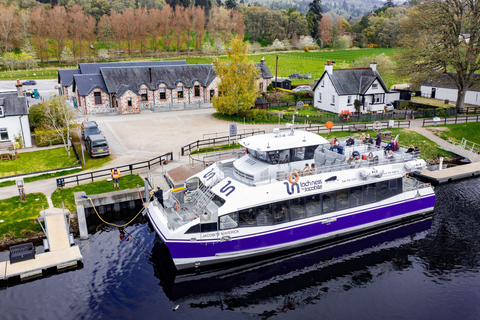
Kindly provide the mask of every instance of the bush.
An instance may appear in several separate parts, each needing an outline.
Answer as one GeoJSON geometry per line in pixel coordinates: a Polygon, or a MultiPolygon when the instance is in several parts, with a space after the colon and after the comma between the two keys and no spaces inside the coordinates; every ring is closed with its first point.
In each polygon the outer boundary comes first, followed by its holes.
{"type": "Polygon", "coordinates": [[[445,99],[444,103],[447,104],[449,104],[449,100],[447,99],[445,99]]]}
{"type": "Polygon", "coordinates": [[[436,115],[437,117],[441,117],[443,118],[447,117],[447,108],[443,107],[441,107],[436,109],[436,115]]]}
{"type": "MultiPolygon", "coordinates": [[[[37,147],[50,146],[50,145],[63,144],[63,141],[61,137],[56,134],[58,133],[54,130],[47,130],[43,131],[37,130],[39,131],[35,131],[35,138],[37,147]]],[[[64,133],[66,136],[66,130],[65,128],[64,133]]]]}
{"type": "Polygon", "coordinates": [[[30,128],[33,132],[36,128],[40,128],[42,123],[45,119],[43,103],[40,103],[29,108],[29,115],[28,115],[30,126],[30,128]]]}

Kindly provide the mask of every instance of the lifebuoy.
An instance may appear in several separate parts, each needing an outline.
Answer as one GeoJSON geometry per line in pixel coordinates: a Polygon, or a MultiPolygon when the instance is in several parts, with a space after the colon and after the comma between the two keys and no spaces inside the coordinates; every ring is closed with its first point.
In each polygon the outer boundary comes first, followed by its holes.
{"type": "Polygon", "coordinates": [[[299,180],[300,177],[298,173],[296,172],[292,172],[289,176],[289,182],[293,184],[296,184],[299,180]]]}
{"type": "Polygon", "coordinates": [[[174,208],[176,212],[178,209],[178,204],[177,200],[173,200],[175,201],[174,208]]]}
{"type": "Polygon", "coordinates": [[[245,149],[243,153],[244,155],[247,154],[247,149],[245,149]]]}

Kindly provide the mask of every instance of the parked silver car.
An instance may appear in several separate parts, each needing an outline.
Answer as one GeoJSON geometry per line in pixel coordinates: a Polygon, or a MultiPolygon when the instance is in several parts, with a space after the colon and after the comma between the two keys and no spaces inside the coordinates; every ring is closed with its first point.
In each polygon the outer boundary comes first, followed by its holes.
{"type": "Polygon", "coordinates": [[[109,153],[109,148],[108,143],[106,139],[103,135],[99,134],[92,134],[87,137],[85,141],[85,147],[87,151],[90,155],[92,157],[107,156],[111,153],[109,153]]]}
{"type": "Polygon", "coordinates": [[[297,91],[295,92],[302,91],[310,91],[313,89],[310,86],[306,85],[302,85],[297,87],[293,89],[291,90],[293,91],[297,91]]]}

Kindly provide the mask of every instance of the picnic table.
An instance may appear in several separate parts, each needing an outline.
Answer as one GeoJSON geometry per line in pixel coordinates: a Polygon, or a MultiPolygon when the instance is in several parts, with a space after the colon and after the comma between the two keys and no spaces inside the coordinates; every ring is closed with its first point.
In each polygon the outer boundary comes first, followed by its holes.
{"type": "Polygon", "coordinates": [[[387,140],[391,140],[392,138],[392,132],[390,131],[382,131],[381,133],[380,131],[380,136],[382,139],[382,141],[387,140]]]}
{"type": "Polygon", "coordinates": [[[0,161],[7,160],[16,159],[17,157],[17,151],[14,145],[11,141],[3,141],[5,142],[0,142],[0,161]]]}

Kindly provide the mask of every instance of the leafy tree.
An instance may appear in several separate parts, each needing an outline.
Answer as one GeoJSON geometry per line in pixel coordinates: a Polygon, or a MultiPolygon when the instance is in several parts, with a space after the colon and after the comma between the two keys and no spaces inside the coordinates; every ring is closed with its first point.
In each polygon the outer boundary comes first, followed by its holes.
{"type": "Polygon", "coordinates": [[[355,60],[352,64],[351,62],[350,67],[355,68],[368,68],[373,60],[378,64],[376,69],[383,78],[392,74],[395,70],[395,66],[389,57],[383,53],[375,56],[369,56],[361,57],[355,60]]]}
{"type": "Polygon", "coordinates": [[[306,17],[308,24],[309,29],[312,37],[315,38],[317,37],[318,29],[318,25],[322,18],[323,11],[322,10],[321,5],[321,1],[319,0],[313,0],[309,5],[309,9],[307,13],[306,17]]]}
{"type": "Polygon", "coordinates": [[[404,34],[403,42],[407,49],[403,54],[401,58],[402,63],[400,69],[405,74],[411,76],[411,82],[419,84],[428,77],[437,77],[446,76],[452,79],[458,90],[456,106],[458,112],[462,108],[467,91],[479,81],[478,77],[474,77],[475,71],[480,69],[480,15],[480,2],[471,0],[425,0],[409,12],[402,30],[404,34]]]}
{"type": "Polygon", "coordinates": [[[214,63],[215,70],[220,82],[218,86],[219,96],[213,99],[213,107],[220,113],[230,115],[242,113],[251,109],[254,105],[255,100],[258,94],[256,90],[256,80],[258,76],[258,71],[253,63],[247,62],[248,44],[244,42],[238,37],[232,41],[230,48],[226,50],[228,61],[221,61],[215,60],[214,63]]]}

